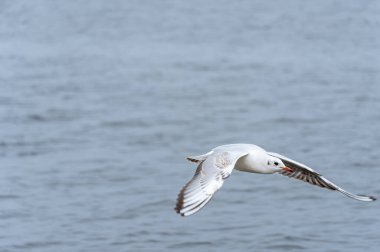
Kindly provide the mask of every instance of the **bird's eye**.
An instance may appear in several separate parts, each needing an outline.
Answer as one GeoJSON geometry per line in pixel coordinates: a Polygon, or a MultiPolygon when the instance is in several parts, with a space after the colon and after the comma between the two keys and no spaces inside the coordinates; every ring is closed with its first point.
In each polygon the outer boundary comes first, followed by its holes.
{"type": "Polygon", "coordinates": [[[274,164],[276,167],[279,163],[275,161],[274,164]]]}
{"type": "Polygon", "coordinates": [[[270,165],[270,161],[269,162],[268,160],[267,165],[270,165]]]}

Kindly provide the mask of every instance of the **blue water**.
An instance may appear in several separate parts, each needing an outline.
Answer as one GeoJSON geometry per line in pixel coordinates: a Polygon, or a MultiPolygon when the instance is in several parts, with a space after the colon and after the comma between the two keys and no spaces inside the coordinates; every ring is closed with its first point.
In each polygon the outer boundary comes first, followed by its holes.
{"type": "Polygon", "coordinates": [[[132,251],[315,251],[376,252],[380,245],[380,202],[365,203],[352,200],[340,194],[276,175],[262,175],[234,172],[208,205],[197,214],[187,218],[179,217],[173,210],[178,191],[192,176],[195,167],[185,160],[186,156],[204,153],[221,144],[245,142],[257,144],[270,151],[278,152],[309,165],[340,186],[355,193],[380,195],[379,145],[380,141],[380,43],[380,1],[335,0],[311,1],[296,0],[288,1],[39,1],[0,1],[0,251],[132,251]]]}

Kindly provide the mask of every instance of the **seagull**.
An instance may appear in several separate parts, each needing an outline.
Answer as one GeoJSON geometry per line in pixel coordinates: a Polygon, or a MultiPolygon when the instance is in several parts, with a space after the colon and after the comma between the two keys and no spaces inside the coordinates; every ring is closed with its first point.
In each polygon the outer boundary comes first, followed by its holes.
{"type": "Polygon", "coordinates": [[[339,187],[325,178],[319,173],[307,166],[284,156],[273,152],[268,152],[258,146],[250,144],[230,144],[216,147],[209,152],[205,154],[197,156],[190,156],[186,159],[199,165],[198,166],[193,177],[181,190],[178,195],[176,202],[175,211],[182,216],[188,216],[197,212],[207,204],[213,196],[222,186],[224,182],[231,174],[234,169],[245,172],[268,174],[278,173],[282,175],[301,180],[314,185],[331,190],[337,191],[349,197],[357,200],[370,202],[376,200],[374,196],[355,195],[339,187]]]}

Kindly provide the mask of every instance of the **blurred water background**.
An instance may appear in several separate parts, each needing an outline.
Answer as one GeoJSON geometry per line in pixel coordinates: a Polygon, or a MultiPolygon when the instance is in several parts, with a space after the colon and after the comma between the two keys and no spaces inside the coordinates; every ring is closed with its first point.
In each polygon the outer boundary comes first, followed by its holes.
{"type": "Polygon", "coordinates": [[[173,210],[177,192],[194,173],[194,166],[185,160],[186,155],[204,153],[218,145],[230,143],[255,143],[268,150],[278,152],[308,164],[342,187],[355,193],[380,194],[379,154],[380,132],[380,32],[380,2],[375,0],[271,1],[98,1],[1,0],[0,6],[0,251],[132,251],[353,251],[377,251],[380,246],[380,204],[357,202],[341,195],[277,175],[267,176],[235,172],[204,210],[188,218],[179,217],[173,210]]]}

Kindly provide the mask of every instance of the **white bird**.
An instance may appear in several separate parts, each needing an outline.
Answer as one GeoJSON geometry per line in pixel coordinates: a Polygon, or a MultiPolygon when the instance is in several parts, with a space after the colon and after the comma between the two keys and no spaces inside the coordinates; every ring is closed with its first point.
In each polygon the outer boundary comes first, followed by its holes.
{"type": "Polygon", "coordinates": [[[266,151],[258,146],[250,144],[231,144],[216,147],[209,152],[199,156],[191,156],[186,158],[190,161],[199,164],[193,177],[182,189],[179,193],[176,202],[175,211],[182,216],[188,216],[194,214],[206,205],[210,200],[216,191],[220,189],[224,182],[231,174],[234,169],[241,171],[254,173],[269,174],[278,173],[289,177],[298,179],[328,189],[338,191],[351,198],[361,201],[373,201],[377,199],[372,196],[366,196],[356,195],[344,190],[328,180],[318,173],[309,167],[279,154],[266,151]]]}

